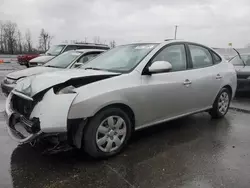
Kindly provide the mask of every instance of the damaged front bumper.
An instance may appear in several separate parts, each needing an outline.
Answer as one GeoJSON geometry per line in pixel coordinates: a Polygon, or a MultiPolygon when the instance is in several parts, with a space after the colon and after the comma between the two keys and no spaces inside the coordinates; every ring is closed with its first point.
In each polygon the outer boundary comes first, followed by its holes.
{"type": "Polygon", "coordinates": [[[6,109],[5,107],[7,126],[8,132],[11,138],[18,142],[23,143],[31,142],[39,138],[44,136],[49,135],[63,134],[67,132],[67,119],[69,110],[72,103],[77,94],[76,93],[68,94],[61,94],[59,95],[55,94],[53,88],[52,88],[46,92],[40,101],[31,101],[35,102],[29,115],[22,113],[26,111],[25,103],[20,103],[23,107],[23,109],[19,109],[14,107],[12,99],[14,95],[18,95],[19,98],[25,102],[28,100],[32,100],[32,98],[26,97],[22,94],[14,91],[10,93],[6,101],[6,109]]]}

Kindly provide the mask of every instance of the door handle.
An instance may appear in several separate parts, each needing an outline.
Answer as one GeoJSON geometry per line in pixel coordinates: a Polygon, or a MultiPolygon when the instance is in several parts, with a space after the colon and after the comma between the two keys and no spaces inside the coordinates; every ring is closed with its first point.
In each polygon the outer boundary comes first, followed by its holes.
{"type": "Polygon", "coordinates": [[[216,77],[216,79],[221,79],[223,77],[219,74],[217,74],[216,77]]]}
{"type": "Polygon", "coordinates": [[[183,85],[188,86],[193,83],[188,79],[186,79],[183,83],[183,85]]]}

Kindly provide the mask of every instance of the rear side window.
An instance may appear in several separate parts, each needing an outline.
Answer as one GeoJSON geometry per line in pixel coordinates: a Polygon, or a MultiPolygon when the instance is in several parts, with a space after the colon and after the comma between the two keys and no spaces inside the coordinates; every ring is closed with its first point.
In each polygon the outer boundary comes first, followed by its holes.
{"type": "Polygon", "coordinates": [[[222,60],[216,53],[212,52],[211,51],[214,61],[214,63],[217,64],[221,62],[222,60]]]}
{"type": "Polygon", "coordinates": [[[212,57],[208,49],[205,48],[200,46],[194,45],[188,45],[190,50],[193,66],[193,68],[202,68],[210,66],[214,65],[213,64],[213,62],[212,57]]]}

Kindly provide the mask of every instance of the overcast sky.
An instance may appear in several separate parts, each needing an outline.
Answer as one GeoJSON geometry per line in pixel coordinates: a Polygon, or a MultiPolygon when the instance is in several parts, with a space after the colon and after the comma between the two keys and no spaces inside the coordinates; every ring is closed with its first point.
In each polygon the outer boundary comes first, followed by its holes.
{"type": "Polygon", "coordinates": [[[161,41],[167,38],[173,38],[174,34],[174,25],[179,25],[177,38],[199,42],[214,47],[227,47],[228,43],[232,42],[234,47],[242,47],[250,42],[250,0],[152,0],[0,0],[0,20],[10,20],[16,22],[23,33],[28,27],[32,34],[33,39],[37,40],[41,28],[43,28],[55,36],[53,44],[59,43],[65,40],[84,40],[86,36],[90,43],[94,36],[99,36],[103,40],[109,41],[113,39],[119,44],[129,43],[134,42],[161,41]]]}

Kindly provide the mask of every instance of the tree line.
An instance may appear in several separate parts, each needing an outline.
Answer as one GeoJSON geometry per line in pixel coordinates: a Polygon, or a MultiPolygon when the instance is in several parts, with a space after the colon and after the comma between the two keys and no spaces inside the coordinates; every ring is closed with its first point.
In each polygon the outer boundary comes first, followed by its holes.
{"type": "MultiPolygon", "coordinates": [[[[53,37],[49,32],[45,31],[45,29],[41,29],[41,31],[39,35],[39,42],[38,46],[35,47],[34,43],[32,41],[32,37],[31,33],[29,29],[26,30],[24,34],[19,30],[18,26],[15,22],[9,21],[1,21],[0,19],[0,54],[19,54],[32,53],[43,53],[47,51],[50,48],[53,37]]],[[[106,42],[107,41],[102,41],[99,36],[93,38],[93,42],[96,43],[101,44],[105,44],[106,42]]],[[[113,40],[109,42],[109,46],[112,48],[116,46],[116,42],[113,40]]],[[[86,37],[83,42],[88,42],[86,37]]]]}
{"type": "Polygon", "coordinates": [[[42,53],[48,50],[49,47],[53,38],[48,32],[43,29],[42,28],[39,37],[39,46],[35,47],[32,41],[32,36],[30,31],[28,28],[24,34],[20,31],[17,24],[13,22],[9,21],[1,21],[0,19],[0,53],[3,54],[13,54],[34,53],[42,53]]]}

